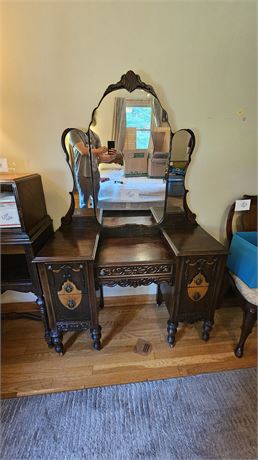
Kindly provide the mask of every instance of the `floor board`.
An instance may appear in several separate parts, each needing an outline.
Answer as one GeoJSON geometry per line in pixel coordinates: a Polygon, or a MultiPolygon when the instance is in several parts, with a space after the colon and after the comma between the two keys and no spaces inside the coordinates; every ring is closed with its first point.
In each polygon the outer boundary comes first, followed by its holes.
{"type": "Polygon", "coordinates": [[[201,373],[251,367],[255,367],[257,362],[256,349],[256,326],[247,341],[244,358],[239,359],[234,356],[233,350],[239,338],[242,315],[240,308],[229,308],[216,310],[215,324],[208,343],[201,341],[201,322],[191,325],[181,324],[178,329],[176,346],[171,350],[166,344],[166,323],[168,316],[165,306],[157,307],[155,303],[141,303],[140,298],[138,303],[134,301],[129,305],[120,302],[119,298],[100,312],[100,323],[102,327],[102,350],[98,352],[91,348],[91,339],[87,331],[76,333],[69,332],[64,335],[65,354],[62,358],[52,349],[48,348],[42,337],[42,323],[29,320],[6,320],[2,322],[2,376],[1,393],[4,398],[80,389],[91,387],[192,375],[201,373]],[[152,343],[152,352],[145,356],[135,353],[134,347],[139,337],[152,343]]]}

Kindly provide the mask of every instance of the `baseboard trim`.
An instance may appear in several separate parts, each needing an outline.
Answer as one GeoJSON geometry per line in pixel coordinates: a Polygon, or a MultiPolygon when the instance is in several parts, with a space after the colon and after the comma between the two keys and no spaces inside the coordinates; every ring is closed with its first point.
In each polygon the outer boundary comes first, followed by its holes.
{"type": "MultiPolygon", "coordinates": [[[[109,296],[104,298],[104,303],[105,307],[113,306],[117,306],[122,305],[120,306],[143,304],[151,304],[156,303],[156,294],[141,294],[143,295],[119,296],[109,296]]],[[[39,310],[37,304],[34,302],[13,302],[8,303],[2,303],[1,308],[2,313],[25,312],[38,312],[39,310]]]]}

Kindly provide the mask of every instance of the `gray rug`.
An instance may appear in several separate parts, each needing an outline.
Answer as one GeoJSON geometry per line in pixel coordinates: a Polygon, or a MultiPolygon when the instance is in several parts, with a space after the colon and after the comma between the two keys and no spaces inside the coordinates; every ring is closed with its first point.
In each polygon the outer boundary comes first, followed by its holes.
{"type": "Polygon", "coordinates": [[[256,369],[245,369],[229,372],[205,374],[196,376],[99,388],[55,394],[2,400],[2,451],[1,458],[5,460],[36,459],[46,460],[59,459],[133,460],[138,459],[184,459],[255,459],[257,439],[256,420],[256,369]]]}

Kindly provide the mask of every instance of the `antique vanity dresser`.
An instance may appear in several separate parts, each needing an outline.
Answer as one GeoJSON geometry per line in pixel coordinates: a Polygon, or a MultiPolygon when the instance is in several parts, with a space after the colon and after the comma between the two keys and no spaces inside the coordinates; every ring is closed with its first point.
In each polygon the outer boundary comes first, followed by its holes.
{"type": "Polygon", "coordinates": [[[115,84],[109,86],[92,114],[92,119],[87,132],[90,139],[89,152],[91,171],[92,196],[99,197],[93,201],[93,208],[76,208],[78,201],[73,152],[71,145],[71,129],[66,129],[62,136],[62,146],[74,180],[70,209],[62,221],[61,226],[34,259],[38,267],[44,295],[53,345],[58,353],[63,354],[62,333],[66,331],[90,329],[94,349],[101,349],[101,325],[99,321],[99,309],[104,307],[103,286],[145,286],[155,283],[157,287],[157,304],[165,302],[168,310],[167,341],[170,346],[174,346],[178,322],[203,321],[202,338],[208,340],[212,326],[225,266],[227,250],[196,223],[195,216],[187,205],[187,191],[184,186],[185,176],[195,144],[194,133],[189,129],[172,132],[166,111],[162,108],[153,87],[144,83],[133,71],[129,71],[115,84]],[[93,130],[100,137],[102,145],[107,145],[107,140],[113,140],[118,154],[123,158],[124,165],[109,163],[99,165],[102,180],[99,186],[93,173],[93,130]],[[164,171],[160,177],[147,176],[150,171],[164,171]],[[154,158],[157,163],[148,166],[154,158]],[[170,186],[168,195],[168,177],[170,177],[170,186]]]}

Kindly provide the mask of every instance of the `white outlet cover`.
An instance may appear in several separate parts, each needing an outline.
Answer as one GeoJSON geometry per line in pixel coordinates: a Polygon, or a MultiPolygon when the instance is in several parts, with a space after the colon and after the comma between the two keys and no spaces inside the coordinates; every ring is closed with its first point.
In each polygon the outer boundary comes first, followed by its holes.
{"type": "Polygon", "coordinates": [[[251,199],[247,199],[243,200],[236,200],[235,205],[235,211],[246,211],[250,209],[251,201],[251,199]]]}
{"type": "Polygon", "coordinates": [[[0,157],[0,172],[8,172],[8,166],[7,159],[2,157],[0,157]]]}

